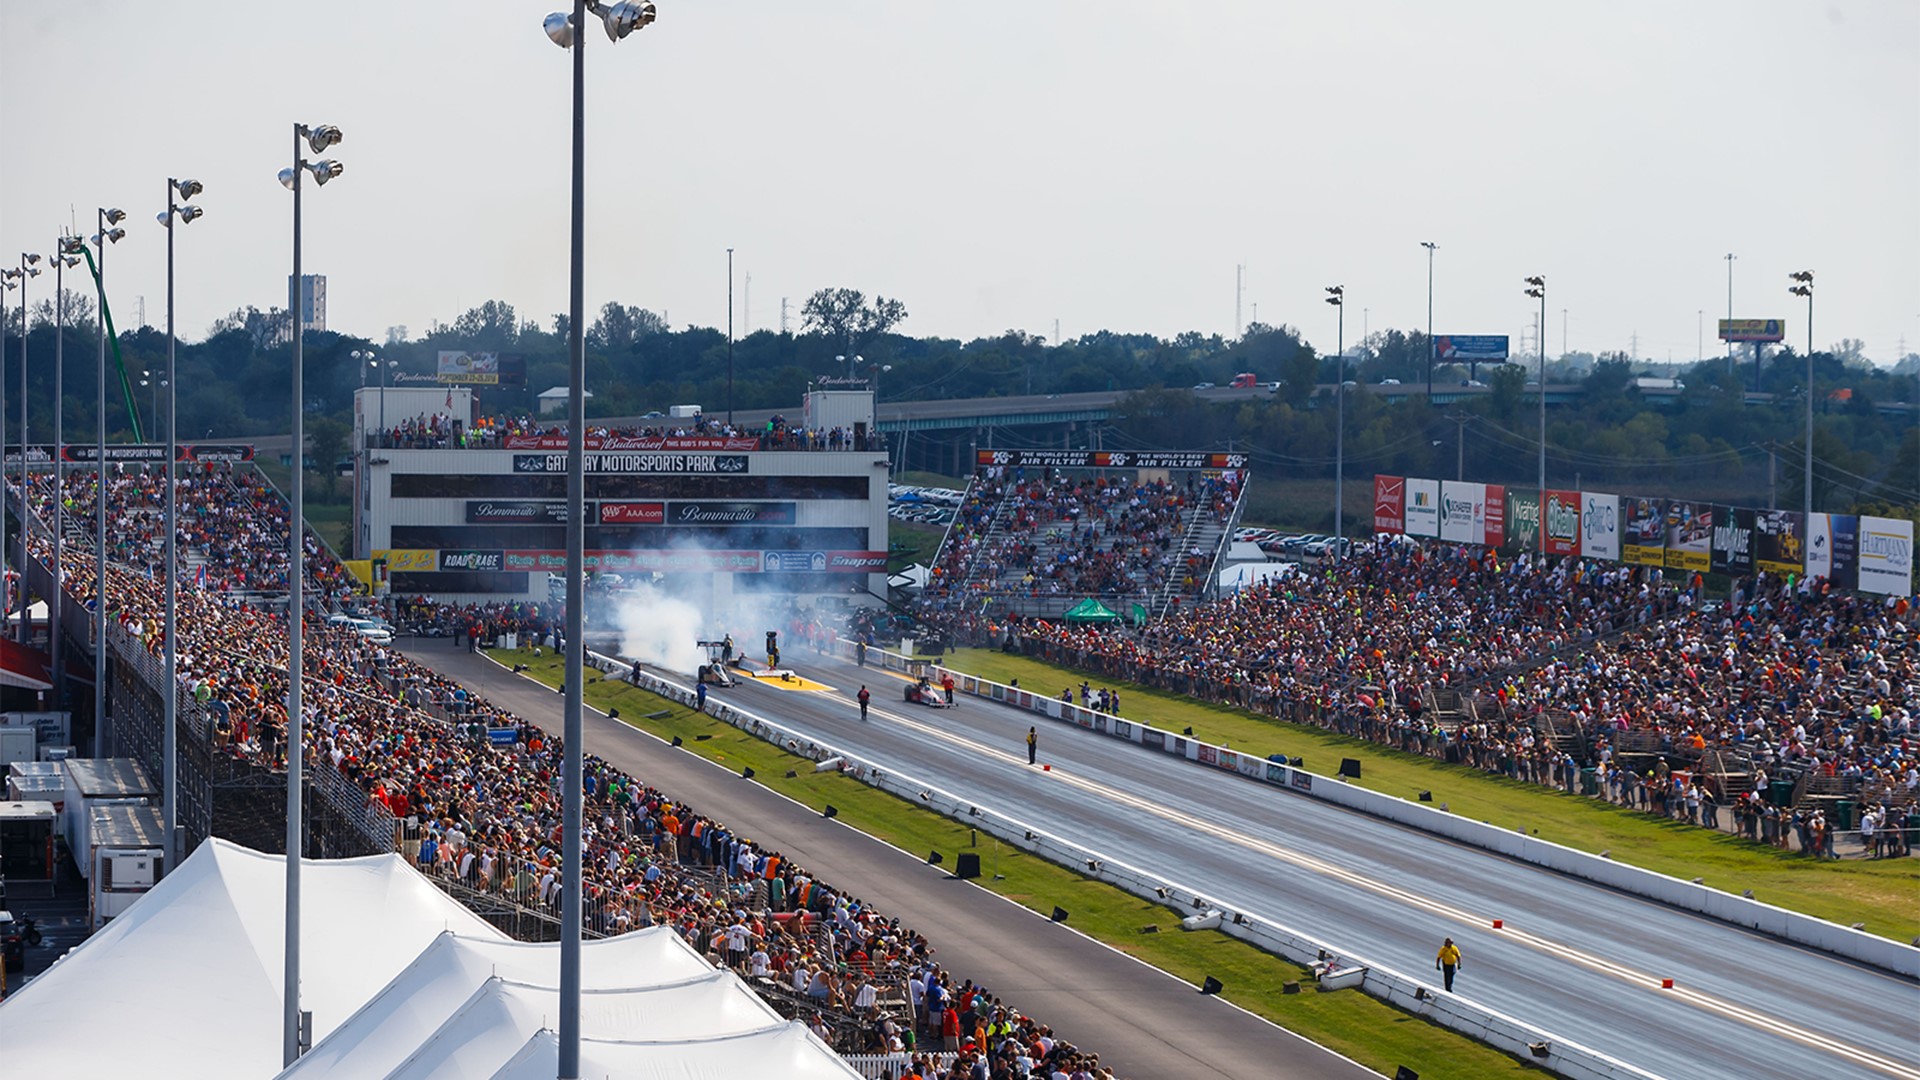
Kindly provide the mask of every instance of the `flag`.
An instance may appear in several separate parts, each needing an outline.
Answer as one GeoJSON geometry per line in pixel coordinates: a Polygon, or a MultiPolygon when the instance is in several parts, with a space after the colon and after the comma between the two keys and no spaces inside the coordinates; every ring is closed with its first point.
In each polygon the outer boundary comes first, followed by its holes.
{"type": "Polygon", "coordinates": [[[451,386],[449,386],[447,390],[445,401],[445,407],[450,409],[453,404],[453,398],[451,386]]]}

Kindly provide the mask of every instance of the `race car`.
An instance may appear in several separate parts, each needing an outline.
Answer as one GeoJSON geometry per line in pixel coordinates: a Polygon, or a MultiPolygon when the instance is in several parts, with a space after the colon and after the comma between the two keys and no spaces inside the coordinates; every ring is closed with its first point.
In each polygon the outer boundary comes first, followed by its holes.
{"type": "Polygon", "coordinates": [[[922,675],[916,682],[907,684],[904,693],[904,700],[908,703],[937,708],[949,708],[954,706],[947,699],[942,688],[932,684],[928,677],[922,675]]]}

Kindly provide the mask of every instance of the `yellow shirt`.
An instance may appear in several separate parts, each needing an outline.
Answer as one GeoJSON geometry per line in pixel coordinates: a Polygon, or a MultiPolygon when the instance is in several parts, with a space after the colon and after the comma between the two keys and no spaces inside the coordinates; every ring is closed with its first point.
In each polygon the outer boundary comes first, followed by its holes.
{"type": "Polygon", "coordinates": [[[1457,946],[1449,944],[1442,946],[1437,955],[1437,959],[1441,964],[1451,966],[1459,966],[1460,952],[1457,946]]]}

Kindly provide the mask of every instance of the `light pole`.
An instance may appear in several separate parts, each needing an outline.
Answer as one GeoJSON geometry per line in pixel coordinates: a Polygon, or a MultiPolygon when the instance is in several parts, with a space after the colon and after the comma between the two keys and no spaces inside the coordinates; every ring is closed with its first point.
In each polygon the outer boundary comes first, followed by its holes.
{"type": "MultiPolygon", "coordinates": [[[[26,376],[28,357],[29,308],[27,297],[27,283],[42,272],[37,265],[41,257],[38,253],[22,253],[20,266],[10,272],[20,288],[21,431],[20,435],[22,505],[19,516],[20,546],[18,568],[21,615],[16,639],[23,645],[27,639],[25,566],[27,562],[26,489],[27,428],[26,423],[26,376]]],[[[7,533],[4,516],[5,508],[0,504],[0,589],[4,589],[7,567],[5,544],[7,533]]],[[[4,378],[0,378],[0,447],[4,447],[6,442],[4,378]]],[[[6,590],[5,604],[0,604],[0,618],[12,613],[12,590],[6,590]]]]}
{"type": "Polygon", "coordinates": [[[125,212],[117,208],[97,208],[97,231],[92,238],[98,257],[95,273],[98,305],[96,309],[98,349],[96,399],[96,494],[95,503],[94,710],[97,744],[102,743],[101,732],[113,735],[111,748],[101,747],[103,753],[117,749],[117,734],[108,723],[106,711],[107,649],[105,644],[107,599],[106,544],[107,495],[106,456],[106,360],[108,329],[104,274],[106,249],[127,235],[118,223],[126,218],[125,212]]]}
{"type": "Polygon", "coordinates": [[[1814,271],[1804,270],[1788,275],[1796,284],[1789,288],[1790,294],[1804,297],[1807,301],[1806,400],[1805,408],[1804,501],[1804,517],[1803,530],[1811,530],[1814,505],[1813,494],[1813,434],[1814,430],[1813,407],[1814,386],[1813,349],[1813,325],[1814,271]]]}
{"type": "Polygon", "coordinates": [[[165,417],[166,439],[165,561],[164,648],[163,741],[164,865],[168,870],[177,864],[177,704],[178,694],[177,605],[178,583],[177,537],[177,416],[176,337],[174,318],[174,227],[176,216],[182,226],[204,215],[203,208],[185,203],[204,189],[200,181],[168,178],[166,188],[167,208],[156,217],[167,230],[167,289],[166,312],[168,345],[165,378],[168,391],[165,417]],[[181,202],[175,203],[176,192],[181,202]]]}
{"type": "Polygon", "coordinates": [[[56,321],[54,401],[54,448],[52,458],[52,474],[54,482],[52,544],[53,589],[49,604],[50,647],[54,684],[52,703],[56,711],[65,711],[65,686],[63,626],[64,590],[63,554],[64,472],[64,299],[63,270],[79,265],[82,241],[77,236],[63,235],[58,240],[53,263],[56,275],[56,321]]]}
{"type": "Polygon", "coordinates": [[[733,317],[734,313],[733,294],[734,277],[733,272],[733,259],[734,249],[730,246],[727,251],[728,285],[728,377],[727,418],[728,428],[732,428],[734,417],[734,336],[733,317]]]}
{"type": "MultiPolygon", "coordinates": [[[[364,394],[356,398],[356,418],[359,423],[359,433],[354,450],[356,465],[356,486],[353,511],[354,533],[353,546],[358,555],[370,558],[370,544],[363,544],[362,516],[371,484],[370,475],[370,456],[367,445],[368,432],[365,423],[366,417],[362,411],[364,394]]],[[[362,391],[367,387],[367,370],[380,368],[380,363],[372,349],[355,349],[348,354],[355,362],[359,375],[359,387],[362,391]]],[[[384,380],[381,398],[384,404],[384,380]]]]}
{"type": "Polygon", "coordinates": [[[1434,254],[1437,250],[1437,243],[1422,240],[1421,246],[1428,250],[1429,258],[1428,293],[1427,300],[1427,399],[1430,407],[1433,401],[1433,373],[1435,350],[1432,333],[1432,326],[1434,266],[1434,254]]]}
{"type": "Polygon", "coordinates": [[[1336,486],[1334,512],[1335,541],[1333,559],[1337,564],[1340,559],[1340,550],[1344,545],[1343,493],[1344,471],[1344,401],[1346,393],[1344,346],[1344,287],[1338,285],[1325,288],[1328,295],[1324,301],[1336,307],[1337,315],[1336,380],[1336,486]]]}
{"type": "Polygon", "coordinates": [[[1546,389],[1544,369],[1544,321],[1546,306],[1546,289],[1544,276],[1536,275],[1524,279],[1528,287],[1524,294],[1539,300],[1540,323],[1539,350],[1539,417],[1540,439],[1538,458],[1538,488],[1542,492],[1546,491],[1546,462],[1547,440],[1546,413],[1546,389]]]}
{"type": "MultiPolygon", "coordinates": [[[[1723,256],[1727,264],[1727,317],[1730,322],[1733,317],[1733,264],[1738,256],[1730,252],[1723,256]]],[[[1734,369],[1734,350],[1732,341],[1728,339],[1726,343],[1728,367],[1730,374],[1734,369]]],[[[1755,390],[1760,389],[1757,382],[1758,370],[1756,364],[1756,381],[1755,390]]]]}
{"type": "Polygon", "coordinates": [[[286,729],[287,769],[286,895],[283,1018],[283,1064],[291,1066],[303,1050],[300,1041],[300,863],[303,838],[302,803],[302,659],[304,602],[303,492],[304,472],[303,378],[304,296],[301,219],[303,173],[311,175],[318,186],[344,173],[342,164],[327,159],[309,162],[300,157],[302,139],[317,155],[343,140],[341,129],[332,125],[293,124],[293,166],[279,172],[279,181],[293,192],[292,274],[290,284],[292,426],[289,495],[290,525],[287,620],[289,649],[286,729]]]}
{"type": "Polygon", "coordinates": [[[596,0],[574,0],[571,16],[556,11],[543,19],[543,28],[554,44],[572,51],[572,103],[568,442],[563,737],[563,887],[557,1074],[559,1080],[579,1078],[583,843],[584,516],[585,374],[584,322],[584,203],[585,17],[589,10],[599,17],[609,38],[615,42],[655,21],[657,11],[651,0],[622,0],[607,7],[596,0]]]}

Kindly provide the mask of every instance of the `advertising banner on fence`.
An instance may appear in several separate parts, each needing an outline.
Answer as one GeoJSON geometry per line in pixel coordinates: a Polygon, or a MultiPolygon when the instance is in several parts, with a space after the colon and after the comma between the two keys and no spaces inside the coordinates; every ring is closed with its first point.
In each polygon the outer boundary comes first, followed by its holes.
{"type": "Polygon", "coordinates": [[[1374,479],[1374,493],[1373,532],[1399,534],[1405,532],[1405,477],[1376,475],[1374,479]]]}
{"type": "Polygon", "coordinates": [[[559,524],[566,522],[567,502],[558,500],[467,500],[464,505],[464,520],[470,524],[559,524]]]}
{"type": "Polygon", "coordinates": [[[1017,450],[977,450],[976,467],[1016,466],[1068,468],[1150,468],[1192,470],[1237,470],[1247,468],[1248,458],[1246,454],[1164,451],[1017,450]]]}
{"type": "Polygon", "coordinates": [[[1439,535],[1442,539],[1451,542],[1477,544],[1483,542],[1485,533],[1485,484],[1442,481],[1440,487],[1439,535]]]}
{"type": "Polygon", "coordinates": [[[1621,503],[1624,513],[1622,547],[1622,559],[1629,563],[1659,567],[1664,566],[1664,552],[1666,533],[1665,506],[1661,500],[1637,498],[1624,498],[1621,503]]]}
{"type": "Polygon", "coordinates": [[[1756,569],[1778,574],[1803,573],[1805,552],[1805,525],[1801,512],[1777,510],[1756,510],[1754,555],[1756,569]]]}
{"type": "Polygon", "coordinates": [[[723,526],[745,524],[770,524],[793,525],[797,519],[797,504],[793,502],[674,502],[669,505],[667,519],[670,524],[702,526],[723,526]]]}
{"type": "Polygon", "coordinates": [[[1859,589],[1888,595],[1907,596],[1913,593],[1912,555],[1914,527],[1911,521],[1868,516],[1860,518],[1858,572],[1859,589]]]}
{"type": "Polygon", "coordinates": [[[657,525],[665,522],[666,512],[665,504],[657,502],[602,501],[598,505],[597,521],[604,525],[657,525]]]}
{"type": "MultiPolygon", "coordinates": [[[[584,448],[589,451],[749,451],[758,448],[758,439],[749,437],[609,435],[591,435],[586,436],[584,448]]],[[[566,435],[508,435],[501,440],[500,447],[511,450],[539,450],[564,451],[569,448],[566,435]]]]}
{"type": "Polygon", "coordinates": [[[1582,553],[1589,557],[1618,561],[1621,557],[1620,499],[1616,495],[1597,492],[1581,492],[1581,507],[1582,553]]]}
{"type": "Polygon", "coordinates": [[[1405,532],[1409,535],[1420,537],[1437,537],[1439,533],[1439,512],[1440,490],[1439,482],[1435,480],[1408,478],[1406,484],[1405,532]]]}
{"type": "MultiPolygon", "coordinates": [[[[617,551],[586,551],[585,568],[594,571],[675,573],[713,572],[718,573],[796,572],[834,574],[878,572],[886,567],[887,553],[882,551],[758,551],[680,550],[641,549],[617,551]]],[[[504,570],[562,572],[565,568],[564,550],[533,550],[504,551],[504,570]]]]}
{"type": "MultiPolygon", "coordinates": [[[[590,474],[745,474],[750,471],[749,456],[699,453],[590,453],[585,455],[585,471],[590,474]]],[[[567,470],[567,453],[535,453],[513,455],[513,471],[517,474],[564,474],[567,470]]]]}
{"type": "Polygon", "coordinates": [[[375,560],[384,559],[389,573],[422,572],[432,572],[437,570],[439,551],[432,549],[380,549],[371,552],[375,560]]]}
{"type": "Polygon", "coordinates": [[[1538,551],[1540,541],[1540,500],[1538,490],[1513,487],[1507,487],[1505,491],[1506,526],[1505,545],[1510,551],[1538,551]]]}
{"type": "Polygon", "coordinates": [[[1710,504],[1681,501],[1667,503],[1665,567],[1703,573],[1711,569],[1711,543],[1713,527],[1713,509],[1710,504]]]}
{"type": "MultiPolygon", "coordinates": [[[[1861,547],[1863,536],[1863,519],[1855,515],[1824,515],[1827,534],[1827,544],[1825,576],[1837,586],[1849,589],[1858,588],[1861,547]]],[[[1808,546],[1808,563],[1814,560],[1813,538],[1809,529],[1808,546]]],[[[1809,576],[1815,576],[1810,569],[1809,576]]]]}
{"type": "Polygon", "coordinates": [[[1714,522],[1710,562],[1712,572],[1734,575],[1745,575],[1753,572],[1753,557],[1754,510],[1747,508],[1721,506],[1714,508],[1714,522]]]}
{"type": "Polygon", "coordinates": [[[1490,547],[1498,547],[1503,543],[1505,535],[1505,487],[1498,485],[1484,485],[1484,529],[1478,542],[1490,547]]]}
{"type": "Polygon", "coordinates": [[[1580,498],[1579,492],[1551,490],[1544,493],[1541,515],[1542,551],[1548,555],[1577,556],[1581,553],[1580,498]]]}

